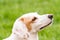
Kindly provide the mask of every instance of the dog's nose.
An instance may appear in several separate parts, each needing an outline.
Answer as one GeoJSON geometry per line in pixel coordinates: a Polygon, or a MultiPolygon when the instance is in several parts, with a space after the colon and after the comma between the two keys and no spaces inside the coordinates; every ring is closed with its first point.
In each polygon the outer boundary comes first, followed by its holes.
{"type": "Polygon", "coordinates": [[[49,17],[48,18],[52,19],[53,17],[53,15],[51,14],[47,16],[49,17]]]}

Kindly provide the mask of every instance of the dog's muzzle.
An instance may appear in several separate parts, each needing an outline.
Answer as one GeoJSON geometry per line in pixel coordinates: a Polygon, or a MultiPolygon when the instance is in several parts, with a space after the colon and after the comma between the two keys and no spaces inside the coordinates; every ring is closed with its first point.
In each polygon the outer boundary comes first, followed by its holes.
{"type": "MultiPolygon", "coordinates": [[[[52,20],[53,17],[53,16],[54,15],[50,14],[49,13],[48,18],[52,20]]],[[[40,28],[40,30],[44,28],[52,23],[52,21],[51,22],[44,26],[40,28]]]]}

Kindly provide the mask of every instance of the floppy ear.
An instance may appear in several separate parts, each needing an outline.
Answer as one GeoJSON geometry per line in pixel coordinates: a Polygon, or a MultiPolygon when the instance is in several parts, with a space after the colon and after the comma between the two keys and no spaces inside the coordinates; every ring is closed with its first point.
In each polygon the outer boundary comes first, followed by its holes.
{"type": "Polygon", "coordinates": [[[29,32],[32,28],[31,25],[30,25],[32,21],[32,18],[27,17],[26,19],[25,17],[20,19],[23,23],[25,23],[26,26],[29,32]]]}

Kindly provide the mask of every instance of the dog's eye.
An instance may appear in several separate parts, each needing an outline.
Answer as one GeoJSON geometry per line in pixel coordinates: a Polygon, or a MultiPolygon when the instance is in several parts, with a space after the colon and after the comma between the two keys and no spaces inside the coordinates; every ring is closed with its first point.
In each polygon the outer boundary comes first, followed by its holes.
{"type": "Polygon", "coordinates": [[[38,18],[36,17],[35,17],[31,20],[34,21],[38,18]]]}

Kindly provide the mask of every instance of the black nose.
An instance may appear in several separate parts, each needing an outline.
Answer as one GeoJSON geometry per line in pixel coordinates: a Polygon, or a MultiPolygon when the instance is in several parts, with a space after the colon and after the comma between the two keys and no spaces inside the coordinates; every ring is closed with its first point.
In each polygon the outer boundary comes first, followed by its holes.
{"type": "Polygon", "coordinates": [[[48,15],[48,18],[52,19],[53,17],[53,15],[48,15]]]}

